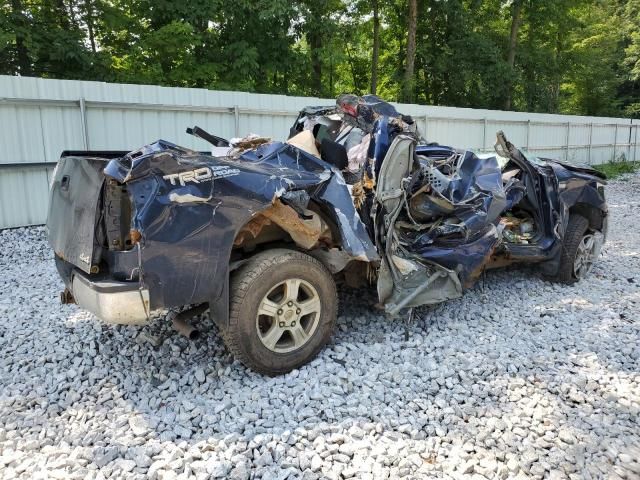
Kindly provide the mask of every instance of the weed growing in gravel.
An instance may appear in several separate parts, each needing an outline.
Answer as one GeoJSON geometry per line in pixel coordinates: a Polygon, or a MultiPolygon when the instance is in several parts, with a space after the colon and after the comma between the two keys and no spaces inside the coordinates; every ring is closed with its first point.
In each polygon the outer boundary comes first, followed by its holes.
{"type": "Polygon", "coordinates": [[[624,174],[630,173],[634,172],[640,168],[640,161],[620,161],[616,162],[610,162],[603,164],[599,165],[595,165],[593,168],[605,174],[608,179],[614,179],[624,174]]]}

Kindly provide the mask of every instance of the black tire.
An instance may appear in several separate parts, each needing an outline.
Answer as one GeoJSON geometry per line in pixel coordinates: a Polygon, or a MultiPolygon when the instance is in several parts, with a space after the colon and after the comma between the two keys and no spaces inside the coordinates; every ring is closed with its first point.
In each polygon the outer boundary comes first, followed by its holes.
{"type": "MultiPolygon", "coordinates": [[[[332,275],[323,264],[309,255],[296,251],[284,249],[274,249],[257,254],[250,259],[232,275],[230,282],[230,313],[228,326],[221,328],[221,332],[226,345],[235,358],[254,371],[271,376],[286,373],[311,361],[330,339],[336,320],[338,302],[336,288],[332,275]],[[315,326],[303,344],[299,348],[295,346],[295,341],[290,333],[293,350],[284,353],[268,349],[260,338],[258,322],[265,321],[262,316],[258,321],[258,312],[263,301],[276,287],[292,279],[299,279],[312,286],[319,300],[320,309],[318,313],[310,315],[315,326]]],[[[266,318],[270,325],[281,317],[266,318]]],[[[304,317],[299,319],[298,323],[302,324],[304,317]]]]}
{"type": "Polygon", "coordinates": [[[583,216],[576,214],[571,214],[568,223],[564,238],[558,272],[551,280],[562,283],[572,284],[579,280],[574,273],[574,263],[578,247],[589,227],[589,221],[583,216]]]}

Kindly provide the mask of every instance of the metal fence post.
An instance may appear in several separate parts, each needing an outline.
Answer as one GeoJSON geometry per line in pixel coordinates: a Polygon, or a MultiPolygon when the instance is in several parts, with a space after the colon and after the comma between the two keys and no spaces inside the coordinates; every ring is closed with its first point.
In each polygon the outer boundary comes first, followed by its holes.
{"type": "Polygon", "coordinates": [[[636,124],[635,127],[635,131],[634,150],[634,161],[637,161],[637,157],[638,137],[638,130],[640,126],[639,124],[636,124]]]}
{"type": "Polygon", "coordinates": [[[233,108],[234,115],[235,131],[235,135],[236,137],[240,137],[240,133],[239,129],[240,129],[239,107],[235,104],[233,108]]]}
{"type": "Polygon", "coordinates": [[[483,120],[483,141],[481,150],[484,152],[486,148],[487,140],[486,142],[487,126],[487,120],[486,116],[483,120]]]}
{"type": "Polygon", "coordinates": [[[631,149],[632,141],[631,143],[633,132],[633,119],[630,119],[629,133],[628,137],[627,154],[627,161],[631,161],[631,149]]]}
{"type": "Polygon", "coordinates": [[[593,123],[592,121],[589,125],[589,135],[588,154],[588,158],[587,162],[590,166],[592,163],[592,155],[593,135],[593,123]]]}
{"type": "Polygon", "coordinates": [[[89,143],[88,128],[86,110],[86,103],[84,97],[79,98],[79,104],[81,119],[81,125],[83,142],[84,150],[89,150],[89,143]]]}
{"type": "Polygon", "coordinates": [[[618,125],[616,122],[615,127],[614,139],[613,148],[613,162],[616,162],[617,145],[618,125]]]}
{"type": "Polygon", "coordinates": [[[530,149],[530,136],[531,120],[529,119],[527,119],[526,138],[526,150],[529,151],[530,149]]]}
{"type": "Polygon", "coordinates": [[[569,155],[570,135],[570,122],[567,122],[566,127],[566,139],[565,143],[566,145],[565,156],[565,161],[569,161],[569,155]]]}

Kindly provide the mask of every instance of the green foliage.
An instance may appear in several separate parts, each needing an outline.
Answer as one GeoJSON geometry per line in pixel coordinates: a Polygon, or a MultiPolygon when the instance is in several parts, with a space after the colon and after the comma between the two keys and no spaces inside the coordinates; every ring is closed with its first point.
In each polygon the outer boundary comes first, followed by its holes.
{"type": "Polygon", "coordinates": [[[617,30],[611,28],[610,19],[614,12],[612,6],[598,1],[595,5],[587,4],[574,15],[579,27],[568,38],[567,58],[569,63],[565,79],[561,85],[561,101],[562,111],[575,114],[598,115],[615,115],[621,112],[621,100],[616,98],[618,88],[621,83],[618,72],[618,67],[623,61],[622,51],[619,47],[623,37],[617,30]],[[600,52],[597,57],[594,52],[600,52]]]}
{"type": "MultiPolygon", "coordinates": [[[[374,0],[125,0],[2,0],[0,7],[0,74],[17,74],[56,78],[67,78],[333,97],[342,92],[368,93],[371,81],[374,0]]],[[[418,103],[499,109],[508,104],[513,110],[640,117],[640,0],[419,0],[416,28],[416,52],[412,88],[418,103]]],[[[392,100],[400,100],[407,54],[408,0],[378,1],[380,22],[377,94],[392,100]]]]}
{"type": "Polygon", "coordinates": [[[619,162],[611,162],[599,165],[595,165],[593,168],[605,174],[608,179],[614,179],[628,173],[632,173],[640,169],[640,162],[626,161],[621,161],[619,162]]]}

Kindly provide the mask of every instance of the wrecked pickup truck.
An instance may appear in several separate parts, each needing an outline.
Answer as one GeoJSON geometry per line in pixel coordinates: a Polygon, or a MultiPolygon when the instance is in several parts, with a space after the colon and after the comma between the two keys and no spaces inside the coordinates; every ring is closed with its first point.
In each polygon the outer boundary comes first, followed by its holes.
{"type": "Polygon", "coordinates": [[[297,118],[285,143],[255,136],[227,141],[196,127],[186,131],[212,144],[211,151],[197,152],[161,140],[131,152],[63,152],[52,181],[47,227],[58,270],[66,286],[62,302],[76,303],[108,323],[144,324],[154,312],[168,309],[175,324],[189,331],[185,320],[208,309],[232,354],[252,369],[270,375],[285,373],[310,361],[330,338],[337,314],[336,280],[351,286],[376,285],[380,305],[392,318],[402,311],[459,297],[488,269],[519,263],[538,264],[546,278],[562,282],[576,282],[588,273],[604,241],[607,228],[607,208],[604,196],[605,176],[593,170],[537,158],[511,144],[502,132],[497,133],[496,154],[482,154],[424,142],[412,118],[398,113],[394,107],[374,96],[342,95],[334,106],[305,108],[297,118]]]}

